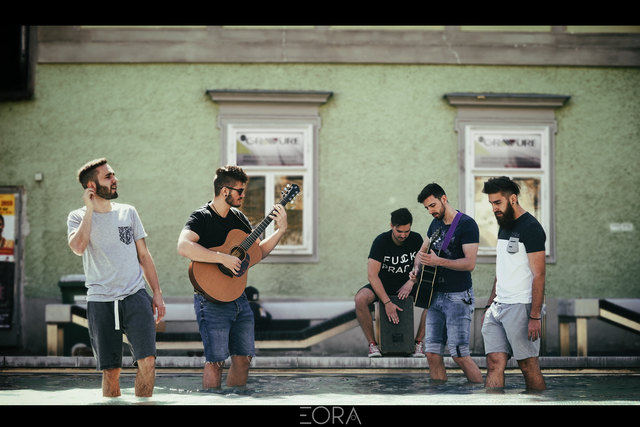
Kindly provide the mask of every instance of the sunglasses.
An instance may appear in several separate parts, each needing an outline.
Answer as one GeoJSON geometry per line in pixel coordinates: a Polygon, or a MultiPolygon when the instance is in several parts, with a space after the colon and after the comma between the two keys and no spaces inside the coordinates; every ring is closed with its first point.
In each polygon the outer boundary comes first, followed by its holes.
{"type": "Polygon", "coordinates": [[[238,193],[238,195],[242,195],[245,189],[243,188],[236,188],[228,186],[224,186],[224,188],[226,188],[237,191],[238,193]]]}

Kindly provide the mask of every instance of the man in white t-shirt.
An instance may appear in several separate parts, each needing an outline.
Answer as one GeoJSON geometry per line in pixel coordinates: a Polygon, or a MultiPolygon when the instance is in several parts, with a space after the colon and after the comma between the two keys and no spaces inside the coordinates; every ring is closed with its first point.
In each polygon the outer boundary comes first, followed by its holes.
{"type": "Polygon", "coordinates": [[[508,177],[490,178],[484,185],[483,192],[487,194],[499,225],[498,240],[496,251],[496,276],[483,321],[482,330],[487,360],[487,372],[485,384],[486,388],[497,388],[504,387],[504,373],[508,359],[514,356],[524,376],[527,390],[544,390],[546,386],[539,365],[539,350],[542,331],[541,324],[543,308],[545,281],[545,245],[546,235],[540,223],[529,213],[522,208],[518,202],[519,186],[508,177]]]}
{"type": "Polygon", "coordinates": [[[97,159],[86,164],[78,171],[78,179],[85,190],[83,196],[85,206],[68,213],[68,244],[76,255],[82,256],[87,290],[87,313],[89,333],[93,350],[97,363],[97,369],[103,372],[103,396],[108,397],[120,396],[119,378],[122,366],[122,354],[123,334],[127,336],[138,369],[135,384],[135,395],[142,397],[151,397],[155,381],[155,324],[161,320],[165,313],[165,308],[154,262],[145,242],[146,234],[136,210],[133,206],[111,201],[117,197],[117,177],[106,159],[97,159]],[[147,282],[153,293],[153,298],[146,291],[147,282]]]}

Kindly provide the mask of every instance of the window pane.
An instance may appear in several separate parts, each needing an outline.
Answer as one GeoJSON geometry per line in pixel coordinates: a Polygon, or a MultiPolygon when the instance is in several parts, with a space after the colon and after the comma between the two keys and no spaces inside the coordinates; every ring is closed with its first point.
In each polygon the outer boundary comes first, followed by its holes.
{"type": "MultiPolygon", "coordinates": [[[[486,176],[475,176],[474,187],[475,192],[474,203],[474,218],[478,225],[480,233],[480,248],[486,248],[495,249],[497,241],[498,224],[487,196],[482,191],[485,181],[492,177],[486,176]]],[[[540,221],[541,217],[540,201],[541,199],[541,182],[540,178],[526,177],[515,177],[511,178],[520,186],[520,193],[518,200],[520,205],[540,221]]]]}
{"type": "Polygon", "coordinates": [[[495,249],[497,242],[497,238],[498,226],[490,204],[487,195],[482,192],[484,184],[490,177],[486,176],[476,176],[474,183],[474,218],[479,228],[480,235],[479,248],[486,248],[495,249]]]}
{"type": "Polygon", "coordinates": [[[534,216],[539,221],[541,221],[541,208],[540,204],[541,198],[541,180],[538,178],[522,178],[514,177],[513,179],[520,187],[519,203],[523,208],[534,216]]]}
{"type": "Polygon", "coordinates": [[[303,237],[303,216],[304,210],[303,199],[300,193],[303,191],[303,176],[280,176],[275,178],[274,199],[274,204],[281,200],[287,184],[296,184],[300,187],[298,196],[286,205],[287,211],[287,218],[288,226],[287,231],[279,243],[282,245],[292,245],[299,246],[304,244],[303,237]]]}
{"type": "Polygon", "coordinates": [[[252,226],[258,225],[265,217],[265,176],[251,176],[246,191],[246,195],[243,202],[242,210],[248,218],[252,226]]]}

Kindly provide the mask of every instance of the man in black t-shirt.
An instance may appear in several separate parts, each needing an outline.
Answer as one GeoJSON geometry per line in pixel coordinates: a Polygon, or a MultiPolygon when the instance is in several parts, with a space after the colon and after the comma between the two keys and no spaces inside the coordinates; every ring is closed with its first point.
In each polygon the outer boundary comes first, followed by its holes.
{"type": "MultiPolygon", "coordinates": [[[[391,213],[391,229],[377,236],[373,242],[370,251],[368,261],[368,277],[369,283],[360,289],[355,296],[356,315],[365,336],[369,344],[369,357],[377,357],[381,356],[374,334],[370,305],[376,301],[380,301],[384,305],[385,313],[390,322],[397,324],[399,322],[397,310],[402,310],[390,300],[389,295],[398,296],[401,300],[413,294],[414,282],[409,279],[409,273],[413,267],[416,254],[422,244],[423,240],[419,234],[411,231],[412,216],[408,209],[402,208],[391,213]]],[[[423,328],[419,328],[416,338],[421,338],[423,334],[423,328]]]]}
{"type": "MultiPolygon", "coordinates": [[[[205,352],[205,364],[203,372],[203,388],[220,388],[222,372],[225,360],[231,355],[231,365],[228,372],[226,384],[230,386],[242,386],[246,384],[251,359],[255,354],[255,345],[254,316],[245,293],[231,302],[213,302],[197,291],[194,295],[194,307],[205,352]]],[[[201,208],[192,213],[180,235],[178,243],[178,253],[191,260],[203,263],[220,264],[236,275],[244,267],[240,259],[233,255],[210,249],[219,247],[225,243],[228,233],[239,228],[246,233],[251,231],[247,218],[238,210],[244,199],[248,178],[243,170],[236,166],[228,166],[217,169],[214,181],[214,199],[201,208]]],[[[277,203],[270,214],[277,225],[276,231],[264,240],[257,239],[254,244],[259,248],[260,259],[264,259],[275,247],[287,230],[287,217],[285,207],[277,203]]]]}

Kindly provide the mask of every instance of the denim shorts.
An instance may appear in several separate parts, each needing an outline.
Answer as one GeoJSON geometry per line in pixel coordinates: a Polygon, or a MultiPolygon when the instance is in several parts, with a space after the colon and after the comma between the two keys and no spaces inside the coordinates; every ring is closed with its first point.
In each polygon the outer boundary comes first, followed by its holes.
{"type": "Polygon", "coordinates": [[[533,341],[529,340],[528,335],[528,327],[531,304],[502,304],[494,301],[492,305],[487,309],[481,332],[483,337],[486,354],[496,352],[506,353],[517,360],[521,360],[538,356],[540,347],[540,339],[533,341]]]}
{"type": "Polygon", "coordinates": [[[473,288],[460,292],[434,292],[433,300],[427,311],[426,323],[425,352],[438,354],[444,356],[445,346],[448,342],[449,354],[453,357],[464,357],[470,355],[469,341],[470,333],[470,327],[475,300],[473,288]]]}
{"type": "Polygon", "coordinates": [[[152,308],[152,299],[145,288],[119,301],[109,302],[88,301],[87,309],[88,326],[91,344],[96,360],[96,366],[97,370],[113,369],[122,367],[123,348],[123,333],[126,335],[135,365],[137,360],[156,355],[156,340],[155,321],[152,308]]]}
{"type": "Polygon", "coordinates": [[[234,301],[226,303],[212,303],[199,294],[194,293],[194,308],[204,348],[206,362],[213,363],[224,362],[229,356],[255,356],[255,343],[254,316],[245,294],[234,301]]]}

